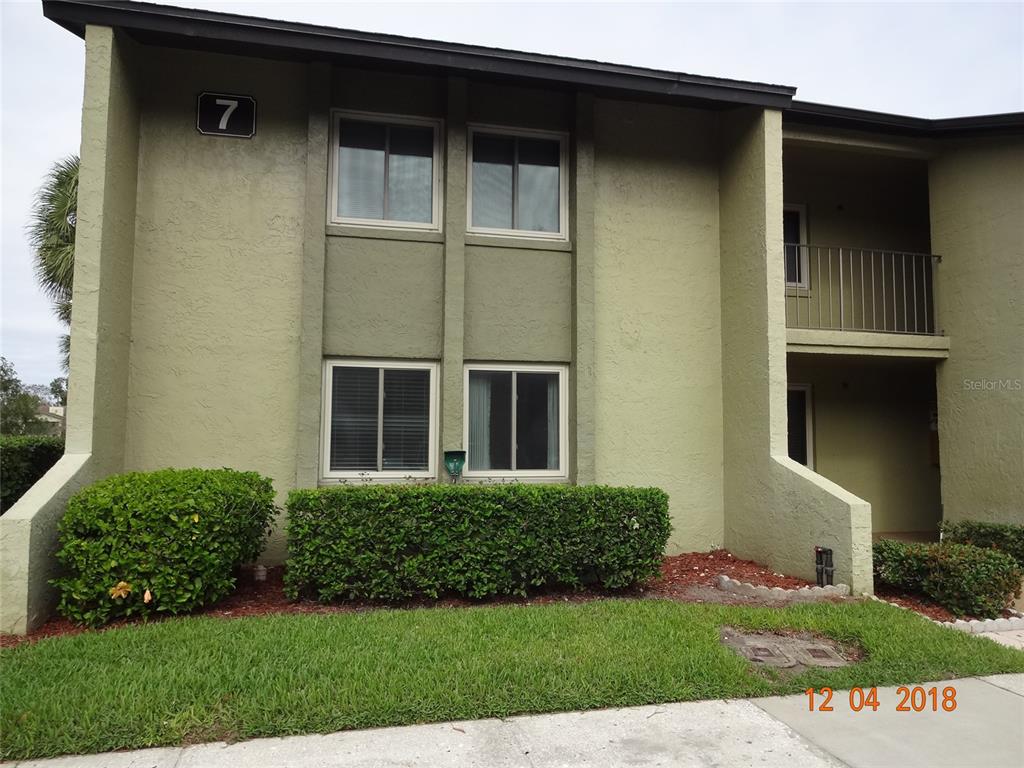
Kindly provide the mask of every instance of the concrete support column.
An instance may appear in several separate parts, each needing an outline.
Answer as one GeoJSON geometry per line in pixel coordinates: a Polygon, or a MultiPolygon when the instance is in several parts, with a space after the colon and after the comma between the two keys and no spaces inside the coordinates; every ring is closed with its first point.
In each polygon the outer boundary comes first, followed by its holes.
{"type": "MultiPolygon", "coordinates": [[[[441,380],[441,449],[446,450],[463,448],[463,371],[464,349],[466,193],[467,131],[468,87],[465,78],[449,77],[448,82],[448,101],[446,114],[444,221],[444,296],[441,380]]],[[[439,473],[443,473],[443,467],[439,467],[439,473]]]]}
{"type": "Polygon", "coordinates": [[[780,112],[747,108],[723,114],[721,135],[723,142],[720,173],[720,230],[721,260],[725,545],[738,555],[762,561],[783,572],[814,579],[814,546],[819,545],[833,549],[837,580],[852,586],[856,592],[871,591],[871,505],[787,457],[787,410],[786,341],[782,239],[782,141],[780,112]]]}
{"type": "Polygon", "coordinates": [[[595,361],[594,206],[594,96],[578,92],[576,99],[576,111],[573,153],[573,169],[570,205],[572,220],[572,237],[574,244],[572,270],[572,363],[570,371],[570,387],[574,396],[570,400],[570,455],[575,458],[573,478],[577,484],[594,483],[596,478],[595,435],[596,402],[595,379],[595,361]]]}
{"type": "Polygon", "coordinates": [[[309,108],[306,165],[306,189],[299,340],[296,480],[296,488],[315,487],[320,477],[319,459],[322,374],[325,260],[326,246],[326,219],[330,117],[331,68],[328,64],[317,62],[308,65],[307,83],[309,108]]]}
{"type": "Polygon", "coordinates": [[[131,331],[132,285],[138,167],[139,108],[131,72],[131,43],[119,37],[111,28],[89,25],[86,29],[85,81],[78,202],[66,453],[0,520],[0,632],[25,634],[46,620],[56,601],[56,593],[48,582],[56,573],[57,527],[71,495],[85,485],[124,468],[131,331]]]}

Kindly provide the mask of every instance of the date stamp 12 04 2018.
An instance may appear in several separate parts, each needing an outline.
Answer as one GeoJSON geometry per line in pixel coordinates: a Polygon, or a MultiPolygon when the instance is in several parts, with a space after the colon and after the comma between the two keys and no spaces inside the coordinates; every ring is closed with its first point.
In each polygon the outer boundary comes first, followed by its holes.
{"type": "MultiPolygon", "coordinates": [[[[917,686],[899,686],[896,692],[895,712],[953,712],[957,709],[956,688],[950,685],[942,688],[917,686]]],[[[873,687],[866,689],[855,687],[850,690],[848,696],[848,708],[854,712],[877,711],[884,705],[880,702],[877,688],[873,687]]],[[[831,688],[824,687],[819,689],[809,688],[804,691],[808,698],[808,710],[816,712],[830,712],[840,705],[839,699],[831,688]]]]}

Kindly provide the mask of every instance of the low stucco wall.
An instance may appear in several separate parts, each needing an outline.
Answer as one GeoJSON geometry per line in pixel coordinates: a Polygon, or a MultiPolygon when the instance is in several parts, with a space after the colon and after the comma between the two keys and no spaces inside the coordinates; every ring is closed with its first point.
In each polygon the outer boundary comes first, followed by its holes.
{"type": "Polygon", "coordinates": [[[52,612],[58,595],[48,582],[57,575],[58,566],[54,556],[58,541],[57,527],[72,494],[95,479],[95,465],[90,454],[66,454],[0,518],[0,633],[23,634],[42,623],[52,612]]]}
{"type": "Polygon", "coordinates": [[[871,504],[786,456],[772,456],[770,471],[774,495],[773,514],[761,530],[764,540],[761,546],[767,555],[765,559],[777,571],[811,580],[815,579],[815,545],[832,549],[835,564],[834,581],[852,586],[855,594],[873,591],[871,540],[871,504]]]}

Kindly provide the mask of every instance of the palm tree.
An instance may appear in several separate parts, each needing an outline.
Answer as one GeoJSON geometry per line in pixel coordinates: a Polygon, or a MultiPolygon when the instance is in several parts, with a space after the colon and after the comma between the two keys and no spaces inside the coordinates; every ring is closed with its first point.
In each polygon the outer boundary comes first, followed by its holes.
{"type": "MultiPolygon", "coordinates": [[[[70,326],[74,265],[74,255],[79,167],[78,155],[72,155],[57,162],[51,169],[37,194],[28,229],[29,240],[34,250],[36,275],[42,289],[52,301],[57,318],[66,325],[70,326]]],[[[66,334],[61,338],[60,345],[63,369],[67,372],[69,365],[70,336],[66,334]]]]}

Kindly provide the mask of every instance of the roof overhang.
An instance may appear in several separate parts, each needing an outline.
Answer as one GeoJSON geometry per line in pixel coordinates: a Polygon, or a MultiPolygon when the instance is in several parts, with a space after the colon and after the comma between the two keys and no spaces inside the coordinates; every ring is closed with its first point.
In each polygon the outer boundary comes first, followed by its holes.
{"type": "Polygon", "coordinates": [[[1008,113],[940,119],[919,118],[799,101],[793,101],[790,107],[784,111],[784,124],[836,128],[923,138],[950,138],[983,134],[1024,134],[1024,112],[1008,113]]]}
{"type": "Polygon", "coordinates": [[[82,37],[88,24],[120,28],[139,43],[290,60],[324,60],[422,72],[427,71],[526,82],[553,87],[570,87],[637,98],[679,102],[715,108],[746,105],[783,109],[789,106],[796,89],[788,86],[757,83],[545,55],[272,20],[248,16],[115,0],[43,0],[44,16],[82,37]]]}

